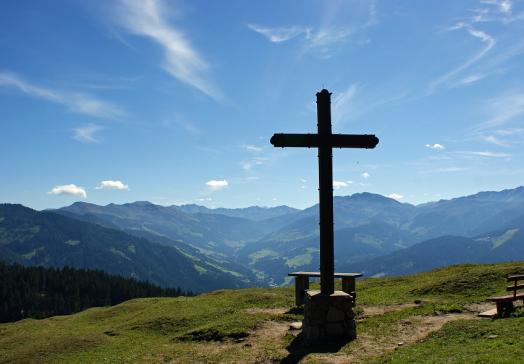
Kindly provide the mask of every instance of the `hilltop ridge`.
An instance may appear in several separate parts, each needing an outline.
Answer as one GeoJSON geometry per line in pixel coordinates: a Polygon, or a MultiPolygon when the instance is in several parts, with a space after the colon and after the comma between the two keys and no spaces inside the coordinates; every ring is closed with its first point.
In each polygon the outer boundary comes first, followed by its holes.
{"type": "Polygon", "coordinates": [[[318,362],[325,363],[340,362],[377,363],[413,362],[422,363],[447,362],[457,363],[482,362],[498,363],[519,361],[524,351],[524,317],[519,313],[514,317],[500,320],[478,319],[476,313],[490,306],[484,302],[487,296],[504,292],[506,274],[524,273],[524,262],[489,265],[458,265],[420,274],[395,278],[370,278],[357,281],[357,341],[335,345],[303,347],[297,332],[288,330],[290,322],[302,319],[300,311],[293,308],[294,296],[293,288],[222,290],[191,297],[134,299],[113,307],[93,308],[74,315],[54,317],[41,320],[26,319],[12,324],[0,324],[0,357],[7,362],[29,362],[33,361],[62,363],[77,362],[175,362],[179,363],[204,362],[266,363],[277,362],[318,362]]]}

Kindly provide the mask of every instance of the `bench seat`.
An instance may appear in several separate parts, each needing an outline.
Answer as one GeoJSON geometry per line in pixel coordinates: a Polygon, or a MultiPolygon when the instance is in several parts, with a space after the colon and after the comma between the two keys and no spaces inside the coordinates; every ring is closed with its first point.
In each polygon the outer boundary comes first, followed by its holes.
{"type": "MultiPolygon", "coordinates": [[[[295,302],[297,307],[302,305],[304,303],[305,293],[309,288],[309,278],[312,277],[317,278],[321,276],[320,272],[292,272],[287,275],[290,276],[295,277],[295,302]]],[[[356,295],[355,291],[356,287],[355,282],[355,278],[362,277],[363,273],[340,273],[334,272],[334,278],[342,278],[342,291],[352,295],[354,300],[356,299],[356,295]]]]}
{"type": "Polygon", "coordinates": [[[506,291],[513,293],[505,296],[490,297],[486,300],[496,303],[497,315],[499,317],[504,317],[509,316],[514,309],[513,302],[519,300],[524,300],[524,292],[519,292],[519,290],[524,289],[524,284],[519,284],[519,279],[520,281],[524,280],[524,275],[512,275],[507,277],[507,282],[513,282],[512,284],[506,287],[506,291]]]}

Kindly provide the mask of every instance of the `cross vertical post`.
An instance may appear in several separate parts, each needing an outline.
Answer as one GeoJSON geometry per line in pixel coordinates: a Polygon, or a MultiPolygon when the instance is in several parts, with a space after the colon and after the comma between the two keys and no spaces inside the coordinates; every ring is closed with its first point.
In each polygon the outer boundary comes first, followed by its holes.
{"type": "Polygon", "coordinates": [[[331,94],[328,90],[324,89],[317,93],[317,134],[293,134],[277,133],[272,136],[270,142],[274,147],[314,147],[318,148],[319,182],[319,215],[320,245],[320,267],[321,295],[332,295],[334,291],[334,230],[333,207],[333,185],[332,148],[358,148],[373,149],[379,143],[379,139],[374,135],[332,134],[331,115],[331,94]]]}
{"type": "Polygon", "coordinates": [[[319,180],[319,219],[320,241],[320,266],[321,280],[320,282],[321,294],[329,295],[334,293],[334,242],[333,197],[332,147],[331,140],[332,131],[331,118],[331,94],[326,90],[316,93],[317,101],[317,117],[318,137],[319,141],[318,150],[319,180]]]}

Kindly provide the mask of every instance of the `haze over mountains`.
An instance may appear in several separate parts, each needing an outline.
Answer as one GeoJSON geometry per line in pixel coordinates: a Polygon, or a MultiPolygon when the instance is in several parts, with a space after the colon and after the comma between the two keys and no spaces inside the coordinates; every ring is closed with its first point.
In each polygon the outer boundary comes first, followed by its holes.
{"type": "MultiPolygon", "coordinates": [[[[163,285],[174,285],[198,291],[220,288],[287,283],[286,273],[296,270],[318,270],[318,205],[299,210],[284,206],[270,208],[252,207],[241,209],[210,209],[199,205],[161,206],[146,202],[102,206],[79,202],[57,210],[39,212],[17,205],[0,205],[0,259],[33,265],[89,267],[148,280],[163,285]]],[[[481,192],[474,195],[428,203],[416,206],[371,193],[363,193],[334,198],[336,271],[363,271],[366,275],[383,274],[405,274],[460,262],[488,262],[524,259],[524,186],[497,192],[481,192]]]]}

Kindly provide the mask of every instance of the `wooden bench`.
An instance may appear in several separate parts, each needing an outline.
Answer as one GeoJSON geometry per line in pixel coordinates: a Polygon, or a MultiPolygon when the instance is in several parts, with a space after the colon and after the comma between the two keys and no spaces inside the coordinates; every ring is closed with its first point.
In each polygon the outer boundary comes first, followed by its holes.
{"type": "MultiPolygon", "coordinates": [[[[304,301],[305,293],[309,288],[309,277],[320,277],[320,272],[292,272],[287,275],[295,277],[295,299],[297,307],[303,305],[304,301]]],[[[342,279],[342,291],[352,295],[355,300],[356,298],[356,285],[355,281],[357,277],[360,277],[364,274],[360,273],[335,273],[333,277],[342,279]]]]}
{"type": "Polygon", "coordinates": [[[524,288],[524,284],[519,284],[519,280],[524,282],[524,275],[513,275],[507,277],[507,282],[513,282],[513,284],[507,286],[507,291],[512,292],[512,294],[504,296],[492,297],[488,298],[488,301],[495,302],[497,309],[497,316],[502,317],[506,316],[514,310],[513,301],[523,300],[524,305],[524,292],[520,293],[517,291],[524,288]]]}

